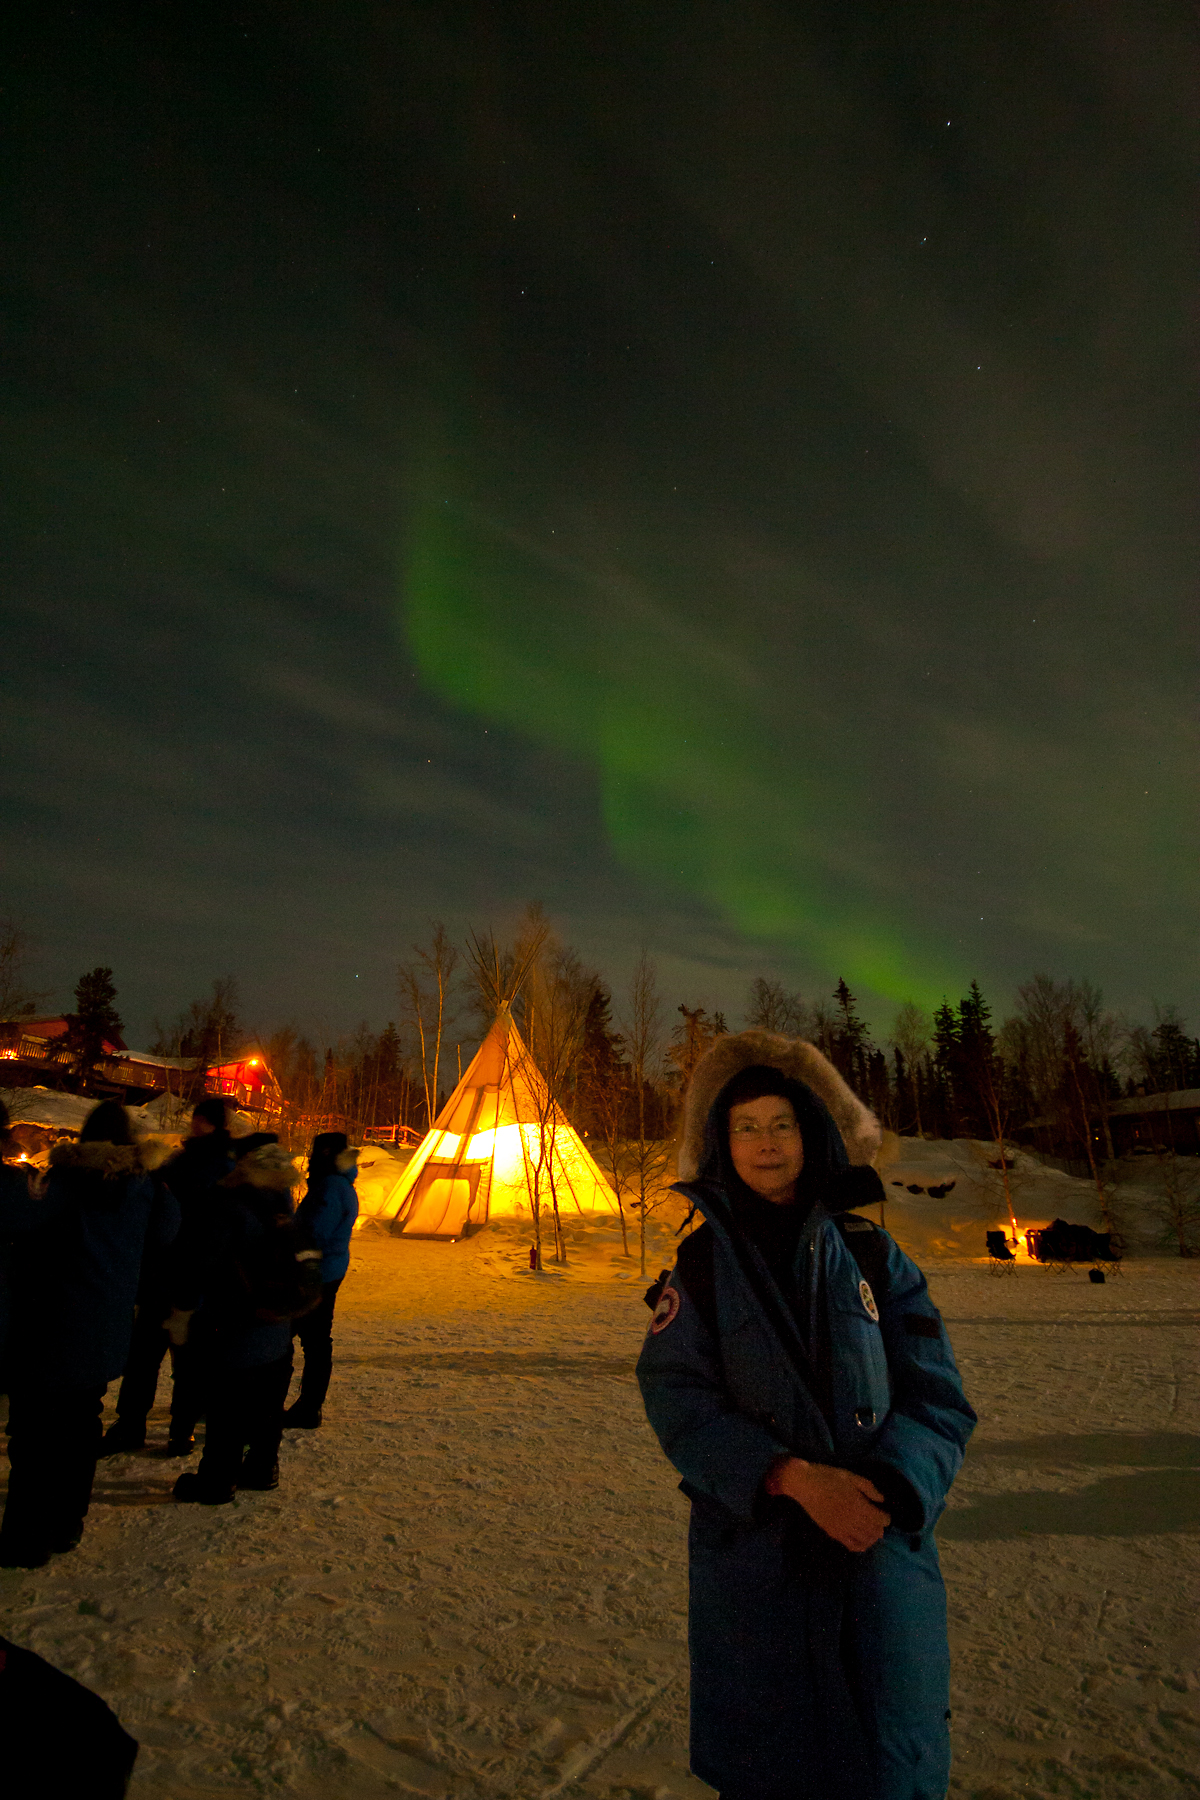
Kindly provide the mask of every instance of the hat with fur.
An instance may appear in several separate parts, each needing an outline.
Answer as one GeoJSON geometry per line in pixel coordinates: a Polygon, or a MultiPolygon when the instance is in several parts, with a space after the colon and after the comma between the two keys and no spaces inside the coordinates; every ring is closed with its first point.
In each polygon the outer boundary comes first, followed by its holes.
{"type": "Polygon", "coordinates": [[[292,1157],[277,1141],[261,1143],[238,1158],[233,1170],[225,1179],[225,1185],[234,1186],[241,1184],[284,1192],[294,1187],[299,1179],[292,1157]]]}
{"type": "Polygon", "coordinates": [[[152,1133],[140,1137],[137,1146],[143,1168],[150,1172],[164,1165],[179,1149],[179,1140],[175,1135],[152,1133]]]}
{"type": "Polygon", "coordinates": [[[50,1152],[50,1166],[56,1173],[68,1171],[100,1175],[106,1180],[115,1180],[141,1171],[144,1166],[137,1146],[115,1144],[102,1140],[66,1141],[54,1145],[50,1152]]]}
{"type": "Polygon", "coordinates": [[[710,1113],[727,1084],[744,1069],[763,1065],[807,1087],[823,1103],[839,1132],[851,1165],[870,1165],[882,1142],[882,1131],[876,1116],[858,1099],[825,1056],[809,1041],[756,1029],[718,1037],[696,1064],[687,1092],[678,1158],[679,1179],[694,1181],[704,1161],[706,1129],[710,1113]]]}

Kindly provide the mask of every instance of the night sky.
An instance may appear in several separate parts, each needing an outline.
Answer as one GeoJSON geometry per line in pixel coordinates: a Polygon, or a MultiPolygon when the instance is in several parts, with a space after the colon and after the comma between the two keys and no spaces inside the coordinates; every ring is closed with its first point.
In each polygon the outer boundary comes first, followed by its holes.
{"type": "Polygon", "coordinates": [[[61,1006],[82,968],[112,965],[131,1042],[230,970],[263,1028],[290,1017],[331,1032],[395,1014],[394,965],[431,916],[503,930],[530,898],[619,986],[643,942],[657,955],[670,999],[741,1009],[748,978],[766,972],[818,997],[844,974],[880,1028],[904,997],[932,1004],[977,976],[999,1011],[1034,970],[1098,979],[1112,1004],[1146,1012],[1153,996],[1199,1013],[1194,337],[1197,96],[1194,9],[1179,4],[677,4],[289,3],[28,8],[6,38],[5,511],[0,901],[40,937],[42,983],[61,1006]]]}

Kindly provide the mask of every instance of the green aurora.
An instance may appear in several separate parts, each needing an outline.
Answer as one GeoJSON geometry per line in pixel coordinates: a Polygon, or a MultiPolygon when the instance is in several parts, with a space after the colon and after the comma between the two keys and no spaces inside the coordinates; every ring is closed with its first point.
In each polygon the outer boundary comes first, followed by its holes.
{"type": "Polygon", "coordinates": [[[442,502],[417,512],[405,574],[406,632],[421,675],[440,696],[466,711],[584,760],[594,769],[608,842],[631,873],[666,880],[705,902],[748,937],[771,943],[888,1000],[917,998],[929,1005],[963,984],[963,975],[916,932],[879,917],[863,897],[863,868],[839,867],[829,850],[846,837],[845,823],[863,803],[850,778],[836,775],[826,759],[799,757],[762,693],[764,677],[734,645],[715,653],[711,641],[675,628],[677,615],[578,567],[461,506],[442,502]]]}

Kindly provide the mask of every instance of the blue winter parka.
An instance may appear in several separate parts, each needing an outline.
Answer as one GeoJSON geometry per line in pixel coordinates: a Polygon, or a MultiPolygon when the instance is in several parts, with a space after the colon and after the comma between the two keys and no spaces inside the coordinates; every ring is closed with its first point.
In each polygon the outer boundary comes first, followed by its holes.
{"type": "Polygon", "coordinates": [[[717,1180],[699,1180],[679,1187],[701,1215],[709,1232],[707,1293],[693,1296],[678,1263],[658,1303],[636,1370],[648,1417],[691,1502],[690,1549],[691,1769],[725,1794],[768,1800],[943,1800],[949,1777],[948,1664],[944,1591],[933,1533],[974,1423],[944,1328],[920,1271],[894,1241],[865,1218],[838,1212],[836,1179],[810,1208],[796,1249],[790,1295],[782,1292],[717,1180]],[[875,1548],[857,1555],[831,1540],[791,1499],[766,1497],[761,1483],[774,1463],[786,1453],[868,1474],[886,1496],[892,1522],[875,1548]]]}
{"type": "Polygon", "coordinates": [[[358,1168],[351,1151],[338,1158],[338,1165],[334,1171],[311,1180],[307,1191],[297,1211],[297,1217],[310,1233],[314,1246],[322,1252],[321,1277],[323,1285],[344,1279],[349,1267],[349,1244],[360,1207],[354,1183],[358,1168]]]}

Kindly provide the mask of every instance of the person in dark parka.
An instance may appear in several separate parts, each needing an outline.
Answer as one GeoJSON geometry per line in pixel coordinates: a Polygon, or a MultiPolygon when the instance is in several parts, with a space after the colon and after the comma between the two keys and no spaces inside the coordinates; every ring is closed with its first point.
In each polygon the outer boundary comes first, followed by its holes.
{"type": "MultiPolygon", "coordinates": [[[[29,1169],[11,1165],[7,1160],[0,1160],[0,1391],[7,1391],[6,1374],[10,1311],[10,1266],[16,1240],[46,1220],[47,1210],[31,1183],[29,1169]]],[[[20,1152],[20,1146],[12,1132],[7,1108],[0,1102],[0,1159],[15,1158],[20,1152]]]]}
{"type": "Polygon", "coordinates": [[[209,1203],[214,1190],[234,1166],[232,1143],[227,1127],[227,1101],[215,1095],[200,1102],[193,1111],[190,1135],[161,1170],[161,1184],[178,1208],[176,1231],[146,1248],[137,1300],[137,1314],[128,1360],[117,1401],[115,1421],[104,1435],[102,1456],[138,1450],[145,1444],[148,1416],[154,1405],[161,1363],[170,1348],[173,1380],[167,1455],[186,1456],[193,1450],[196,1423],[204,1411],[202,1370],[192,1347],[171,1345],[164,1323],[171,1309],[177,1240],[186,1224],[209,1203]]]}
{"type": "Polygon", "coordinates": [[[54,1800],[58,1797],[86,1796],[88,1800],[124,1800],[139,1747],[100,1696],[29,1649],[0,1636],[0,1762],[5,1800],[54,1800]]]}
{"type": "Polygon", "coordinates": [[[83,1533],[101,1437],[100,1417],[107,1384],[122,1373],[128,1351],[144,1241],[151,1214],[153,1191],[122,1106],[102,1101],[86,1119],[78,1141],[54,1146],[46,1186],[47,1222],[19,1238],[14,1251],[9,1366],[9,1488],[0,1537],[0,1565],[41,1567],[52,1553],[73,1548],[83,1533]]]}
{"type": "Polygon", "coordinates": [[[219,1505],[231,1501],[237,1488],[270,1490],[278,1486],[278,1454],[283,1428],[283,1410],[292,1371],[292,1323],[290,1317],[275,1317],[259,1301],[277,1221],[291,1218],[296,1171],[293,1162],[271,1134],[255,1134],[236,1143],[239,1158],[206,1207],[195,1214],[180,1247],[179,1281],[168,1329],[174,1341],[187,1341],[202,1362],[207,1405],[205,1447],[198,1471],[181,1474],[174,1489],[175,1500],[219,1505]]]}
{"type": "Polygon", "coordinates": [[[345,1133],[322,1133],[314,1139],[308,1167],[308,1187],[296,1214],[314,1246],[322,1252],[321,1271],[322,1293],[320,1304],[296,1323],[296,1332],[303,1350],[304,1360],[299,1397],[283,1416],[286,1428],[319,1428],[332,1370],[332,1324],[337,1293],[349,1267],[349,1244],[359,1208],[354,1184],[357,1171],[357,1152],[349,1148],[345,1133]]]}
{"type": "Polygon", "coordinates": [[[691,1767],[726,1800],[943,1800],[949,1780],[948,1659],[944,1592],[932,1533],[974,1425],[943,1326],[919,1270],[884,1231],[845,1208],[884,1197],[869,1161],[881,1141],[878,1124],[812,1044],[753,1031],[719,1039],[698,1065],[689,1088],[678,1186],[706,1222],[682,1243],[676,1267],[662,1287],[637,1370],[647,1414],[691,1501],[689,1638],[692,1684],[691,1767]]]}

